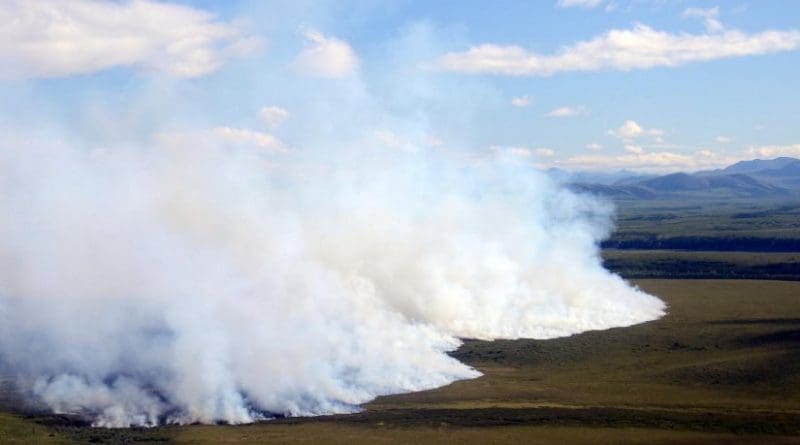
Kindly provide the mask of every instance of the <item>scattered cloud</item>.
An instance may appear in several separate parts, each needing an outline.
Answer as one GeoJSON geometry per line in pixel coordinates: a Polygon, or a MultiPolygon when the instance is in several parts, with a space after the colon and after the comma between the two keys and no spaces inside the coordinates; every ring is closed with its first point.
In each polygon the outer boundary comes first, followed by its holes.
{"type": "Polygon", "coordinates": [[[604,146],[598,143],[590,143],[585,145],[586,150],[597,152],[603,150],[604,146]]]}
{"type": "Polygon", "coordinates": [[[718,19],[719,11],[718,6],[713,8],[688,8],[682,13],[682,17],[687,18],[699,18],[703,20],[707,31],[712,33],[724,31],[724,27],[718,19]]]}
{"type": "Polygon", "coordinates": [[[731,142],[732,140],[732,138],[725,136],[720,135],[715,137],[715,142],[721,144],[726,144],[731,142]]]}
{"type": "Polygon", "coordinates": [[[35,1],[9,0],[0,3],[0,76],[8,78],[52,78],[91,73],[118,67],[132,67],[143,71],[160,73],[179,78],[199,77],[218,70],[228,59],[258,50],[262,44],[259,38],[245,35],[237,25],[218,21],[208,12],[187,6],[147,0],[128,2],[101,2],[86,0],[39,0],[35,1]]]}
{"type": "Polygon", "coordinates": [[[307,45],[295,59],[292,65],[298,72],[311,76],[329,78],[344,78],[353,74],[357,71],[359,63],[356,53],[348,43],[337,38],[326,36],[317,30],[306,29],[303,33],[307,45]]]}
{"type": "Polygon", "coordinates": [[[512,98],[511,103],[513,106],[520,107],[526,107],[530,105],[532,101],[532,100],[529,96],[525,95],[526,96],[521,96],[512,98]]]}
{"type": "Polygon", "coordinates": [[[565,8],[569,8],[576,7],[585,8],[589,9],[594,8],[602,4],[604,0],[558,0],[556,4],[558,7],[565,8]]]}
{"type": "Polygon", "coordinates": [[[523,146],[491,146],[490,150],[496,153],[505,154],[523,158],[540,157],[544,157],[545,158],[555,156],[555,152],[552,148],[543,147],[531,148],[523,146]]]}
{"type": "Polygon", "coordinates": [[[800,144],[787,144],[785,145],[773,145],[751,146],[745,149],[735,151],[703,149],[688,153],[681,153],[670,151],[662,151],[650,152],[634,145],[625,146],[625,153],[614,155],[606,155],[592,154],[572,156],[555,164],[566,168],[593,170],[606,170],[629,169],[643,172],[660,173],[665,173],[677,171],[693,171],[720,168],[739,161],[757,158],[764,159],[771,159],[784,156],[793,157],[800,157],[800,144]]]}
{"type": "Polygon", "coordinates": [[[754,146],[749,147],[746,151],[749,158],[766,158],[766,159],[785,156],[792,157],[800,157],[800,144],[792,144],[788,145],[776,145],[754,146]]]}
{"type": "Polygon", "coordinates": [[[179,131],[170,131],[158,132],[153,135],[154,141],[157,146],[172,147],[188,147],[211,146],[230,148],[240,148],[252,150],[248,153],[263,155],[283,154],[289,151],[289,147],[282,141],[272,134],[246,129],[222,126],[220,127],[179,131]]]}
{"type": "Polygon", "coordinates": [[[548,55],[532,52],[518,46],[508,45],[484,44],[472,47],[466,51],[447,53],[438,60],[438,66],[443,70],[467,73],[483,73],[519,76],[551,75],[559,72],[646,69],[657,67],[674,67],[693,62],[706,61],[725,58],[749,56],[796,50],[800,47],[800,30],[783,31],[771,30],[755,33],[732,30],[716,33],[694,34],[675,34],[656,30],[645,25],[638,25],[631,29],[617,29],[609,31],[590,40],[582,41],[564,47],[556,53],[548,55]]]}
{"type": "Polygon", "coordinates": [[[635,121],[631,120],[626,120],[619,128],[608,131],[608,134],[623,140],[628,141],[634,140],[643,136],[650,136],[654,137],[655,141],[659,143],[663,143],[663,139],[662,136],[666,133],[662,130],[657,128],[646,128],[642,126],[635,121]]]}
{"type": "Polygon", "coordinates": [[[546,117],[563,118],[575,117],[587,114],[588,111],[586,107],[581,105],[582,106],[563,106],[552,110],[545,114],[546,117]]]}
{"type": "Polygon", "coordinates": [[[228,127],[218,127],[213,130],[214,135],[223,141],[238,144],[250,145],[273,151],[282,152],[287,150],[285,144],[272,134],[245,129],[240,129],[228,127]]]}
{"type": "Polygon", "coordinates": [[[259,116],[263,122],[265,122],[269,127],[273,128],[278,126],[286,120],[291,114],[285,109],[277,106],[269,106],[267,107],[263,107],[259,112],[259,116]]]}
{"type": "Polygon", "coordinates": [[[701,150],[688,154],[665,151],[655,152],[633,152],[627,151],[623,154],[606,156],[602,155],[581,155],[571,157],[561,163],[562,166],[576,169],[599,170],[608,170],[629,169],[643,172],[662,173],[677,171],[692,171],[717,168],[728,165],[744,158],[735,157],[725,154],[708,150],[701,150]]]}

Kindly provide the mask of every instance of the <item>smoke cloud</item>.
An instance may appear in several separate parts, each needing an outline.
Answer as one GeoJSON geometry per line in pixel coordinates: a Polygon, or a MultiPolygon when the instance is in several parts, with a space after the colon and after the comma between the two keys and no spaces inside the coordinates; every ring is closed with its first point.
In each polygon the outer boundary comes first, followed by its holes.
{"type": "Polygon", "coordinates": [[[103,426],[151,425],[161,422],[250,422],[271,413],[299,416],[349,411],[379,395],[433,388],[479,374],[445,354],[459,346],[458,338],[548,338],[647,321],[662,314],[663,303],[636,290],[601,268],[596,242],[608,232],[610,208],[559,188],[542,175],[501,160],[477,165],[462,164],[432,155],[395,154],[390,162],[375,162],[351,169],[316,167],[279,173],[266,167],[260,155],[208,145],[85,153],[67,146],[4,151],[0,157],[0,205],[7,216],[0,221],[0,355],[30,386],[30,391],[58,412],[88,412],[103,426]]]}
{"type": "MultiPolygon", "coordinates": [[[[484,156],[449,150],[431,137],[433,122],[419,117],[448,92],[407,73],[377,70],[364,58],[364,78],[308,81],[340,83],[299,84],[288,69],[275,92],[291,115],[282,135],[228,125],[224,107],[213,107],[187,87],[154,83],[127,115],[116,120],[104,115],[114,104],[92,104],[80,132],[66,129],[69,124],[33,125],[19,131],[44,135],[12,137],[0,145],[0,326],[0,361],[24,393],[57,411],[89,415],[96,425],[111,427],[196,422],[246,423],[276,415],[294,416],[352,412],[379,395],[425,390],[480,374],[446,354],[460,346],[459,338],[551,338],[653,320],[664,313],[664,304],[602,268],[598,244],[611,230],[613,210],[608,203],[570,192],[521,161],[494,152],[484,156]],[[228,131],[194,125],[160,117],[189,108],[217,117],[228,131]],[[410,87],[405,97],[375,97],[374,90],[389,92],[400,82],[410,87]]],[[[424,29],[392,44],[398,63],[420,46],[424,29]]],[[[211,80],[217,86],[243,85],[241,72],[211,80]]],[[[249,74],[245,86],[268,74],[249,74]]],[[[35,97],[40,91],[32,87],[19,97],[35,97]]],[[[453,126],[468,118],[452,114],[453,126]]],[[[33,111],[19,109],[20,121],[33,111]]],[[[287,67],[296,56],[286,54],[287,67]]]]}

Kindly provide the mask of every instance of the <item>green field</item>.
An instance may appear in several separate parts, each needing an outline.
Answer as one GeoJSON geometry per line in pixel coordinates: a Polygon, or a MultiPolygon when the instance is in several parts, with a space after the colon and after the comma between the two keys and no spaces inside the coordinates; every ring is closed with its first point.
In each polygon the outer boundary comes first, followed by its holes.
{"type": "Polygon", "coordinates": [[[629,279],[646,278],[693,278],[792,280],[800,280],[800,253],[778,252],[718,252],[671,250],[631,250],[607,249],[602,252],[605,267],[629,279]]]}
{"type": "Polygon", "coordinates": [[[617,228],[610,238],[603,243],[604,266],[628,279],[653,278],[686,278],[800,280],[800,204],[796,201],[760,201],[734,200],[717,202],[623,201],[618,202],[617,228]]]}
{"type": "Polygon", "coordinates": [[[797,200],[785,201],[738,200],[727,201],[617,201],[617,227],[613,235],[604,243],[604,247],[630,249],[673,249],[707,251],[723,251],[800,252],[800,204],[797,200]]]}
{"type": "Polygon", "coordinates": [[[639,280],[637,285],[669,302],[669,315],[660,320],[632,327],[585,333],[568,338],[544,341],[468,341],[454,355],[484,372],[483,378],[459,382],[437,390],[379,398],[366,406],[362,414],[304,419],[287,419],[242,426],[202,426],[168,427],[145,430],[105,430],[79,426],[70,419],[51,415],[0,415],[0,443],[144,443],[241,444],[270,443],[560,443],[800,443],[800,283],[783,281],[713,280],[639,280]]]}

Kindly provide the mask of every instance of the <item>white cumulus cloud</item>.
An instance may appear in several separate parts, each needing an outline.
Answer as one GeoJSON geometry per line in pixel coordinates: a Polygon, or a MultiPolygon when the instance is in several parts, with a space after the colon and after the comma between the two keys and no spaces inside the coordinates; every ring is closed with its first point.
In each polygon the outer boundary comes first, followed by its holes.
{"type": "Polygon", "coordinates": [[[8,78],[51,78],[96,72],[117,67],[133,67],[141,70],[166,74],[175,77],[196,77],[208,74],[219,69],[229,57],[239,56],[260,48],[259,38],[244,35],[237,25],[218,21],[208,12],[186,6],[145,0],[122,2],[40,0],[34,1],[9,0],[0,2],[0,70],[0,76],[8,78]]]}
{"type": "Polygon", "coordinates": [[[785,157],[800,157],[800,144],[790,144],[786,145],[775,145],[753,146],[749,147],[746,151],[750,157],[766,158],[785,157]]]}
{"type": "Polygon", "coordinates": [[[214,129],[215,135],[224,141],[240,144],[252,145],[269,150],[280,151],[285,151],[286,148],[283,142],[272,134],[246,129],[240,129],[223,126],[214,129]]]}
{"type": "Polygon", "coordinates": [[[644,150],[641,146],[637,145],[634,145],[630,144],[632,145],[625,145],[624,150],[629,153],[638,154],[643,154],[644,150]]]}
{"type": "Polygon", "coordinates": [[[665,133],[662,129],[654,128],[646,128],[635,121],[631,120],[626,120],[619,128],[608,131],[608,134],[623,140],[633,140],[643,136],[651,136],[655,138],[657,142],[663,142],[662,137],[665,133]]]}
{"type": "Polygon", "coordinates": [[[628,146],[624,154],[614,155],[601,155],[593,154],[572,156],[560,164],[564,166],[577,169],[605,170],[629,169],[643,172],[662,173],[678,171],[693,171],[707,169],[718,168],[746,158],[742,156],[735,156],[709,150],[701,150],[691,153],[679,153],[667,151],[647,152],[637,146],[628,146]]]}
{"type": "Polygon", "coordinates": [[[585,106],[563,106],[552,110],[545,114],[546,117],[564,118],[575,117],[579,116],[584,115],[588,112],[585,106]]]}
{"type": "Polygon", "coordinates": [[[743,160],[760,159],[773,159],[779,157],[800,157],[800,144],[766,145],[754,145],[734,151],[727,150],[701,149],[692,152],[658,151],[646,151],[641,146],[629,144],[624,147],[624,152],[620,154],[589,154],[572,156],[563,161],[556,162],[559,166],[575,169],[598,170],[609,170],[626,169],[644,172],[659,173],[665,173],[679,171],[692,171],[714,169],[724,167],[743,160]]]}
{"type": "Polygon", "coordinates": [[[289,117],[290,113],[286,109],[276,106],[268,106],[262,108],[259,112],[259,116],[261,120],[271,127],[277,127],[289,117]]]}
{"type": "Polygon", "coordinates": [[[656,30],[648,26],[639,24],[631,29],[614,29],[591,39],[565,46],[554,54],[540,54],[515,45],[482,44],[461,52],[447,53],[438,60],[438,65],[442,70],[469,73],[483,73],[518,76],[551,75],[559,72],[646,69],[657,67],[673,67],[695,62],[734,57],[750,56],[796,50],[800,45],[800,30],[781,31],[773,30],[751,33],[735,30],[702,34],[672,33],[656,30]]]}
{"type": "Polygon", "coordinates": [[[293,66],[298,72],[311,76],[329,78],[345,78],[355,73],[359,64],[357,55],[350,45],[346,42],[337,38],[327,36],[316,30],[308,29],[303,32],[306,40],[306,46],[294,60],[293,66]]]}

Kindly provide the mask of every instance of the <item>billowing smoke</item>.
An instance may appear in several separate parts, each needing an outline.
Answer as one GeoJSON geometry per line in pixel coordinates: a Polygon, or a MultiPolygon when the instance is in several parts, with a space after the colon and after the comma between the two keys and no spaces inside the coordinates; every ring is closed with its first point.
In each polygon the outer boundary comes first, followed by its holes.
{"type": "Polygon", "coordinates": [[[540,173],[504,160],[463,162],[432,153],[385,153],[379,162],[365,149],[363,164],[321,165],[300,161],[271,165],[269,159],[253,151],[202,143],[189,146],[163,144],[151,149],[122,149],[88,153],[62,144],[3,151],[0,155],[0,209],[0,354],[30,392],[58,412],[83,412],[94,416],[97,425],[120,426],[166,422],[250,422],[269,414],[302,415],[357,411],[357,406],[379,395],[428,389],[480,374],[445,354],[459,346],[459,338],[548,338],[648,321],[663,314],[663,303],[636,290],[601,267],[596,242],[608,233],[610,209],[597,201],[562,190],[540,173]]]}
{"type": "MultiPolygon", "coordinates": [[[[16,124],[3,124],[0,159],[0,368],[14,376],[20,391],[54,411],[87,414],[100,426],[153,425],[168,422],[249,422],[275,415],[308,415],[352,412],[375,396],[434,388],[480,374],[447,355],[465,338],[549,338],[649,321],[664,314],[664,304],[601,268],[598,243],[612,228],[612,209],[607,203],[569,192],[513,154],[468,149],[476,127],[469,105],[493,94],[489,88],[444,80],[416,66],[437,49],[424,25],[373,51],[393,66],[357,58],[343,40],[305,32],[312,53],[327,50],[350,61],[332,75],[309,77],[306,60],[277,50],[262,64],[191,82],[154,80],[127,83],[129,97],[102,83],[74,109],[42,107],[60,84],[3,89],[11,99],[0,107],[16,124]],[[269,128],[237,119],[236,107],[258,111],[269,128]],[[447,144],[430,138],[440,130],[447,144]]],[[[287,39],[298,39],[295,26],[290,24],[287,39]]]]}

